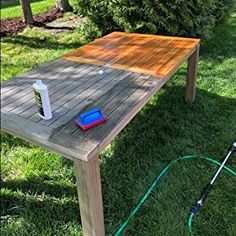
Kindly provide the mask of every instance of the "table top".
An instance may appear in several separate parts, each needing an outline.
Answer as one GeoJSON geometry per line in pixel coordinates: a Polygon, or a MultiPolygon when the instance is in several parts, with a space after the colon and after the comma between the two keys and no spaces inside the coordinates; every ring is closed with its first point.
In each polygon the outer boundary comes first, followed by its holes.
{"type": "MultiPolygon", "coordinates": [[[[13,134],[26,140],[60,153],[66,157],[71,158],[78,158],[86,161],[91,157],[100,152],[125,126],[155,93],[162,87],[168,79],[167,75],[173,73],[179,67],[179,54],[184,61],[195,49],[200,40],[176,38],[179,46],[175,42],[171,48],[173,38],[161,36],[151,36],[135,34],[127,34],[115,32],[78,49],[73,52],[62,57],[44,64],[12,79],[2,84],[1,95],[2,130],[13,134]],[[166,54],[170,54],[171,63],[167,63],[167,69],[165,70],[163,66],[157,70],[150,68],[148,73],[143,65],[147,65],[147,61],[143,59],[149,56],[141,53],[135,56],[141,59],[134,62],[135,66],[130,68],[123,68],[125,55],[133,58],[133,52],[124,54],[121,50],[121,45],[126,42],[125,46],[129,51],[128,40],[124,39],[124,35],[134,35],[135,40],[130,47],[136,48],[136,44],[142,49],[141,38],[150,44],[144,44],[143,51],[148,50],[152,59],[153,65],[159,65],[157,58],[162,62],[166,59],[166,54]],[[48,87],[50,100],[53,114],[53,118],[47,121],[40,118],[37,112],[32,85],[37,79],[41,79],[48,87]],[[93,107],[99,107],[108,118],[107,121],[87,131],[83,131],[75,126],[74,119],[79,113],[93,107]],[[158,45],[160,45],[160,52],[165,52],[162,57],[158,56],[158,45]],[[116,58],[120,59],[113,64],[111,62],[116,58]],[[95,52],[93,58],[94,62],[90,60],[93,52],[95,52]],[[155,47],[155,53],[149,48],[155,47]],[[169,67],[176,61],[176,66],[169,67]],[[103,74],[99,74],[99,70],[103,70],[103,74]],[[97,45],[102,48],[97,51],[97,45]],[[183,47],[184,54],[181,50],[181,44],[183,47]],[[163,71],[167,71],[167,74],[162,74],[163,71]],[[117,53],[115,48],[119,49],[117,53]],[[140,72],[137,68],[141,68],[140,72]],[[165,41],[168,46],[165,46],[165,41]],[[112,52],[109,52],[109,47],[112,52]]],[[[130,66],[130,59],[126,64],[130,66]]]]}
{"type": "Polygon", "coordinates": [[[98,39],[62,57],[72,61],[92,63],[98,65],[103,65],[119,69],[129,70],[130,71],[149,74],[163,78],[169,77],[189,56],[200,42],[200,39],[153,35],[132,33],[114,32],[104,37],[98,39]]]}

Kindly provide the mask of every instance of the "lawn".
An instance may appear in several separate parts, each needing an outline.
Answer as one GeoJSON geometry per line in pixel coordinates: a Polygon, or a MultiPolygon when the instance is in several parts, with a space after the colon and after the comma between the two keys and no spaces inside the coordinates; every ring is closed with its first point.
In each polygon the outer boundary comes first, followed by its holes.
{"type": "MultiPolygon", "coordinates": [[[[107,235],[112,235],[138,201],[158,172],[176,157],[193,153],[212,156],[219,160],[226,152],[227,148],[235,138],[236,116],[236,43],[236,11],[234,11],[227,22],[218,26],[212,37],[203,41],[201,46],[197,89],[197,98],[195,104],[187,104],[183,103],[186,68],[186,64],[178,72],[148,104],[140,112],[101,155],[101,170],[106,231],[107,235]]],[[[1,167],[3,182],[1,193],[1,221],[1,235],[43,235],[81,235],[81,224],[72,162],[63,158],[56,154],[30,144],[3,132],[2,139],[2,150],[1,167]]],[[[128,236],[179,235],[184,236],[189,234],[186,225],[190,210],[202,189],[209,180],[217,167],[202,159],[183,161],[175,165],[168,174],[164,176],[157,187],[124,232],[128,236]]],[[[2,75],[3,81],[9,79],[13,76],[46,61],[72,50],[84,43],[78,33],[66,33],[53,35],[29,29],[17,36],[2,38],[2,75]]],[[[193,222],[193,228],[195,235],[220,235],[236,236],[236,178],[224,171],[218,180],[207,201],[193,222]]],[[[228,166],[236,171],[236,161],[235,157],[228,162],[228,166]]]]}
{"type": "MultiPolygon", "coordinates": [[[[8,18],[21,17],[22,13],[21,9],[20,2],[19,0],[10,0],[8,1],[1,1],[1,18],[8,18]]],[[[56,0],[30,0],[32,11],[33,15],[48,11],[50,8],[56,4],[56,0]]],[[[69,1],[72,6],[75,6],[76,2],[76,0],[71,0],[69,1]]]]}

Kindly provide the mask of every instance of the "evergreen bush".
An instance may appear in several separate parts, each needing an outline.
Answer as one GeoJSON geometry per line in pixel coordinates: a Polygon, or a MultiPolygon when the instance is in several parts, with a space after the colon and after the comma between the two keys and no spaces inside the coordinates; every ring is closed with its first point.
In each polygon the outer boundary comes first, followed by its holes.
{"type": "Polygon", "coordinates": [[[220,21],[226,18],[230,8],[232,5],[232,0],[150,0],[79,0],[80,13],[87,17],[92,24],[101,31],[102,35],[115,30],[130,32],[148,33],[157,34],[176,35],[185,36],[204,37],[210,35],[214,26],[220,21]]]}

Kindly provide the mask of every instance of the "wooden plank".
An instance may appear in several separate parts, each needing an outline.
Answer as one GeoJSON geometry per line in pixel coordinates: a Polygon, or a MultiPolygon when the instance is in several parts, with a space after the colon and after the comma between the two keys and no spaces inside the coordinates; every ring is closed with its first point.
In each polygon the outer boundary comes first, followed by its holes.
{"type": "MultiPolygon", "coordinates": [[[[95,76],[93,80],[92,79],[93,84],[88,88],[90,89],[85,90],[81,93],[77,93],[74,97],[72,97],[70,101],[63,104],[58,104],[58,107],[52,111],[54,112],[52,120],[48,121],[40,121],[40,123],[50,126],[55,128],[68,122],[71,118],[78,114],[78,110],[74,108],[79,104],[80,104],[86,99],[91,99],[91,95],[95,94],[99,89],[102,91],[107,90],[106,85],[109,84],[113,86],[119,81],[123,79],[127,72],[124,72],[116,70],[101,79],[98,75],[97,79],[95,76]],[[71,116],[71,112],[69,111],[73,111],[73,116],[71,116]],[[95,81],[96,78],[99,82],[98,84],[96,80],[95,81]],[[118,76],[122,74],[124,75],[122,76],[118,76]],[[69,119],[69,120],[65,120],[65,119],[69,119]]],[[[70,95],[67,96],[71,96],[71,93],[70,95]]]]}
{"type": "MultiPolygon", "coordinates": [[[[22,88],[22,89],[19,93],[15,93],[9,98],[3,100],[2,103],[4,103],[4,105],[2,109],[7,112],[13,111],[12,112],[15,114],[19,114],[23,112],[28,109],[34,105],[35,105],[34,93],[32,87],[32,86],[27,89],[22,88]]],[[[63,76],[60,76],[61,79],[67,79],[65,74],[63,78],[63,76]]],[[[58,83],[61,81],[55,80],[52,82],[58,83]]],[[[44,81],[43,81],[45,84],[50,85],[50,83],[51,82],[47,83],[44,81]]]]}
{"type": "MultiPolygon", "coordinates": [[[[136,66],[136,62],[138,62],[138,60],[141,64],[141,67],[146,63],[147,59],[147,58],[151,56],[153,52],[153,49],[157,47],[154,46],[157,46],[158,42],[155,40],[150,40],[146,42],[145,42],[139,47],[129,53],[123,57],[113,63],[117,64],[129,66],[136,66]],[[143,62],[140,62],[140,59],[144,57],[145,58],[143,62]]],[[[126,46],[129,47],[129,45],[126,46]]]]}
{"type": "Polygon", "coordinates": [[[132,39],[128,42],[132,42],[135,46],[129,47],[128,48],[126,44],[123,45],[122,43],[119,47],[120,48],[116,48],[115,52],[110,53],[110,55],[105,55],[104,59],[103,57],[101,62],[100,60],[99,62],[98,58],[90,58],[89,55],[86,59],[85,55],[83,56],[77,56],[76,53],[71,56],[72,57],[67,57],[67,59],[78,61],[84,61],[92,63],[94,63],[97,65],[101,65],[105,63],[111,64],[125,56],[130,53],[136,49],[143,43],[147,41],[149,41],[150,40],[146,38],[141,40],[139,39],[132,39]]]}
{"type": "Polygon", "coordinates": [[[91,158],[88,162],[86,162],[79,160],[74,160],[76,180],[77,187],[79,200],[80,210],[82,222],[83,234],[85,236],[105,236],[104,224],[103,207],[102,201],[101,182],[99,162],[99,158],[98,154],[91,158]]]}
{"type": "Polygon", "coordinates": [[[176,55],[176,60],[175,57],[174,57],[167,62],[164,66],[158,69],[158,72],[155,73],[158,74],[164,78],[170,78],[180,67],[189,57],[196,49],[196,46],[195,48],[187,49],[185,55],[183,56],[176,55]]]}
{"type": "MultiPolygon", "coordinates": [[[[152,71],[149,69],[153,64],[157,63],[157,57],[161,59],[161,55],[165,55],[170,51],[169,44],[173,41],[166,41],[165,44],[165,46],[160,46],[156,48],[154,47],[152,51],[152,54],[144,53],[141,54],[134,51],[132,55],[136,55],[136,58],[133,56],[134,57],[133,61],[131,58],[124,59],[122,62],[121,60],[111,65],[112,67],[116,68],[123,69],[135,72],[151,74],[149,75],[155,75],[154,71],[152,71]],[[139,55],[138,57],[137,55],[138,53],[139,55]]],[[[149,42],[147,42],[147,45],[153,41],[149,42]]]]}
{"type": "Polygon", "coordinates": [[[199,45],[190,57],[189,57],[188,61],[188,65],[187,78],[186,85],[185,100],[190,102],[194,102],[196,94],[196,85],[197,69],[199,53],[199,47],[200,47],[199,45]]]}
{"type": "MultiPolygon", "coordinates": [[[[151,71],[155,71],[156,72],[160,68],[172,58],[180,52],[181,52],[182,48],[186,46],[188,43],[189,42],[182,41],[179,43],[179,47],[174,47],[176,46],[169,44],[170,48],[168,50],[163,52],[159,54],[158,53],[150,57],[149,61],[147,61],[146,65],[143,66],[143,68],[148,69],[151,71]]],[[[173,43],[172,41],[171,43],[173,43]]]]}
{"type": "MultiPolygon", "coordinates": [[[[99,127],[95,127],[85,132],[80,129],[77,128],[74,123],[72,118],[72,120],[65,125],[59,128],[58,127],[58,132],[53,136],[54,140],[56,140],[60,143],[63,139],[63,143],[67,143],[67,145],[69,145],[74,148],[80,150],[80,147],[84,147],[86,144],[86,149],[89,150],[94,150],[94,146],[96,146],[97,147],[99,143],[98,140],[88,139],[87,137],[99,127]]],[[[133,93],[139,88],[146,82],[147,82],[150,77],[151,76],[144,75],[140,75],[136,80],[136,81],[132,86],[126,87],[123,88],[122,92],[118,93],[118,97],[116,94],[107,104],[106,102],[105,106],[101,109],[108,118],[109,119],[110,114],[118,107],[133,93]]],[[[86,157],[89,158],[93,156],[93,152],[92,152],[86,157]]],[[[154,79],[157,81],[157,78],[154,79]]]]}
{"type": "MultiPolygon", "coordinates": [[[[32,85],[36,80],[40,79],[46,84],[55,83],[59,83],[60,81],[53,80],[53,78],[55,78],[59,76],[63,73],[73,68],[72,65],[75,63],[67,63],[67,64],[54,70],[50,70],[44,74],[43,73],[39,76],[35,75],[36,76],[29,78],[27,84],[24,80],[24,83],[16,85],[10,90],[2,96],[2,100],[1,105],[4,110],[8,111],[12,110],[10,109],[6,108],[9,103],[11,108],[11,103],[15,101],[24,100],[24,97],[31,93],[31,97],[32,95],[32,85]]],[[[26,96],[26,100],[27,102],[27,98],[26,96]]]]}
{"type": "MultiPolygon", "coordinates": [[[[109,119],[110,116],[114,110],[115,110],[135,92],[143,87],[143,88],[148,84],[150,83],[149,78],[150,80],[151,76],[142,74],[136,79],[135,79],[133,83],[129,84],[129,86],[123,88],[123,90],[111,99],[108,99],[111,101],[109,101],[103,105],[102,110],[105,115],[106,113],[107,118],[109,119]]],[[[74,136],[79,136],[83,137],[83,131],[77,128],[74,128],[75,133],[74,131],[72,134],[74,136]]],[[[96,128],[92,129],[91,128],[91,132],[89,131],[87,131],[85,137],[87,136],[95,130],[96,128]]],[[[157,79],[154,81],[156,82],[159,80],[157,79]]]]}
{"type": "Polygon", "coordinates": [[[97,47],[95,54],[91,55],[89,53],[89,46],[86,50],[86,47],[71,54],[70,60],[80,61],[84,61],[98,65],[102,65],[119,69],[142,73],[146,73],[152,75],[165,78],[176,70],[173,60],[177,54],[178,55],[178,59],[177,63],[182,62],[197,44],[199,44],[200,40],[196,39],[176,37],[165,36],[147,35],[131,33],[115,32],[107,36],[89,44],[93,47],[93,49],[97,47]],[[128,40],[128,44],[120,42],[112,43],[119,38],[123,39],[125,36],[128,40]],[[108,49],[104,46],[110,38],[110,48],[108,49]],[[159,74],[159,69],[161,70],[159,74]]]}
{"type": "Polygon", "coordinates": [[[82,160],[87,161],[87,158],[91,152],[95,151],[97,145],[90,143],[90,149],[84,149],[81,146],[79,151],[66,143],[65,144],[61,138],[61,142],[54,141],[53,137],[55,134],[56,130],[46,127],[30,121],[30,120],[17,116],[13,114],[1,112],[1,130],[23,139],[37,145],[42,146],[50,150],[55,151],[59,153],[67,158],[73,160],[71,159],[77,158],[82,160]]]}
{"type": "Polygon", "coordinates": [[[38,76],[43,72],[43,73],[47,71],[47,72],[51,70],[55,70],[55,65],[57,65],[57,68],[64,65],[68,63],[69,62],[63,59],[59,58],[58,59],[51,62],[47,64],[43,67],[39,67],[39,69],[35,68],[24,73],[20,75],[16,76],[9,80],[1,84],[1,94],[3,98],[5,98],[9,95],[11,95],[11,90],[23,85],[27,86],[32,79],[38,76]]]}
{"type": "Polygon", "coordinates": [[[147,56],[139,58],[138,56],[138,60],[139,59],[135,64],[136,67],[141,67],[146,64],[152,62],[152,55],[161,54],[166,54],[170,49],[172,40],[163,40],[163,42],[161,43],[157,41],[155,42],[157,43],[152,44],[149,51],[148,52],[147,56]]]}
{"type": "Polygon", "coordinates": [[[112,41],[109,37],[109,39],[103,38],[97,39],[89,44],[88,44],[81,48],[81,47],[74,51],[70,53],[63,56],[63,58],[70,59],[70,57],[81,57],[89,59],[93,59],[88,56],[93,55],[97,53],[92,53],[88,50],[86,50],[87,46],[89,47],[90,46],[93,48],[97,48],[96,52],[102,52],[102,54],[101,56],[105,57],[109,56],[106,54],[103,56],[103,52],[108,50],[119,50],[118,48],[119,46],[127,43],[128,42],[134,40],[129,37],[125,36],[121,36],[123,37],[113,38],[112,41]]]}
{"type": "Polygon", "coordinates": [[[199,43],[200,41],[199,39],[193,38],[184,37],[170,36],[158,35],[148,34],[132,33],[128,33],[124,32],[114,31],[114,32],[106,36],[109,37],[117,37],[127,35],[125,36],[134,37],[145,37],[159,39],[172,39],[184,41],[190,41],[199,43]]]}
{"type": "Polygon", "coordinates": [[[184,47],[180,49],[174,54],[164,63],[156,68],[156,73],[163,76],[169,73],[169,71],[172,71],[175,66],[181,64],[178,62],[184,62],[182,61],[186,60],[193,50],[192,44],[187,43],[184,47]]]}
{"type": "MultiPolygon", "coordinates": [[[[57,100],[55,104],[54,102],[52,105],[53,118],[49,121],[43,122],[47,125],[49,125],[59,118],[60,116],[64,114],[63,108],[65,107],[66,111],[69,112],[73,107],[72,105],[75,103],[77,104],[81,102],[83,98],[83,96],[89,96],[89,94],[86,94],[86,90],[94,86],[96,87],[96,83],[100,82],[104,78],[109,78],[106,76],[109,76],[113,71],[112,69],[108,68],[107,69],[103,71],[106,72],[102,75],[99,75],[96,70],[92,71],[94,70],[87,71],[87,73],[84,77],[84,79],[81,84],[77,82],[74,88],[73,93],[62,94],[63,103],[59,100],[57,100]],[[77,99],[73,103],[73,104],[71,103],[73,99],[77,99]]],[[[34,112],[30,119],[36,122],[44,121],[38,116],[37,112],[34,112]]]]}
{"type": "Polygon", "coordinates": [[[111,64],[115,63],[124,57],[125,57],[136,50],[142,45],[147,42],[151,40],[147,38],[146,38],[141,40],[139,39],[134,39],[132,42],[133,46],[132,47],[127,45],[123,45],[119,47],[119,51],[112,57],[107,60],[106,59],[106,63],[111,64]]]}
{"type": "Polygon", "coordinates": [[[134,44],[136,40],[129,37],[121,37],[121,39],[124,39],[120,42],[115,44],[114,47],[110,47],[109,49],[109,53],[107,54],[102,54],[98,55],[96,60],[102,61],[105,64],[110,63],[110,59],[111,60],[117,57],[121,51],[126,51],[128,45],[134,44]]]}
{"type": "Polygon", "coordinates": [[[86,59],[91,59],[91,60],[95,59],[100,61],[105,59],[108,60],[108,58],[112,57],[113,56],[114,58],[114,53],[120,50],[120,47],[129,43],[134,40],[127,37],[120,37],[112,40],[108,39],[110,40],[98,41],[96,40],[90,44],[98,48],[97,52],[91,55],[91,54],[84,53],[74,54],[77,58],[79,56],[86,59]]]}
{"type": "MultiPolygon", "coordinates": [[[[149,77],[150,76],[146,76],[135,73],[131,73],[133,74],[127,74],[128,78],[126,79],[121,80],[116,86],[114,86],[100,97],[94,97],[94,99],[87,101],[87,100],[77,106],[78,113],[82,112],[82,111],[92,107],[99,107],[106,116],[108,117],[111,112],[128,96],[134,91],[134,86],[131,85],[133,85],[137,86],[137,87],[142,85],[149,77]]],[[[70,135],[76,133],[80,136],[81,140],[88,135],[91,130],[84,132],[77,128],[72,118],[71,122],[67,123],[64,127],[61,128],[59,132],[70,135]]]]}
{"type": "Polygon", "coordinates": [[[103,62],[98,62],[97,58],[102,58],[100,59],[105,60],[109,58],[117,51],[119,51],[119,48],[117,48],[119,44],[123,44],[131,41],[133,40],[128,37],[122,37],[116,38],[111,41],[110,39],[106,41],[102,39],[106,38],[105,37],[103,38],[97,39],[89,44],[83,46],[67,54],[62,56],[62,58],[73,61],[75,61],[83,63],[91,63],[97,65],[102,65],[105,63],[103,62]],[[92,46],[93,50],[94,51],[88,50],[82,50],[88,46],[88,45],[92,46]],[[102,44],[103,48],[102,49],[100,45],[98,49],[95,49],[96,46],[102,44]],[[95,54],[97,59],[92,59],[95,57],[95,56],[95,54]]]}
{"type": "MultiPolygon", "coordinates": [[[[85,77],[85,76],[88,72],[92,70],[93,71],[96,67],[92,65],[84,64],[84,67],[79,67],[73,71],[72,75],[70,77],[70,74],[66,74],[63,79],[62,79],[55,84],[49,84],[48,88],[51,106],[60,99],[62,99],[64,95],[75,89],[80,85],[86,82],[85,77]]],[[[32,98],[15,109],[14,110],[13,112],[22,116],[28,118],[32,116],[36,113],[37,110],[35,102],[33,98],[33,93],[29,94],[32,98]]]]}

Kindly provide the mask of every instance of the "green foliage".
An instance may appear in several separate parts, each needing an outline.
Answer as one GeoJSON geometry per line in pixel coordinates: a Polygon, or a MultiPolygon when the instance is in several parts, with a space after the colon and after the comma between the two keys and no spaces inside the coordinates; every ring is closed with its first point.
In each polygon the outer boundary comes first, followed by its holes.
{"type": "Polygon", "coordinates": [[[87,43],[88,43],[97,38],[102,36],[101,30],[99,29],[97,25],[93,23],[90,19],[86,18],[85,18],[83,22],[79,27],[78,25],[77,32],[84,38],[84,42],[87,43]]]}
{"type": "Polygon", "coordinates": [[[219,21],[226,17],[232,4],[232,0],[190,0],[188,1],[182,0],[105,0],[79,0],[80,11],[99,27],[103,34],[116,30],[120,30],[128,32],[151,33],[176,35],[195,36],[206,36],[210,34],[214,25],[219,21]]]}

